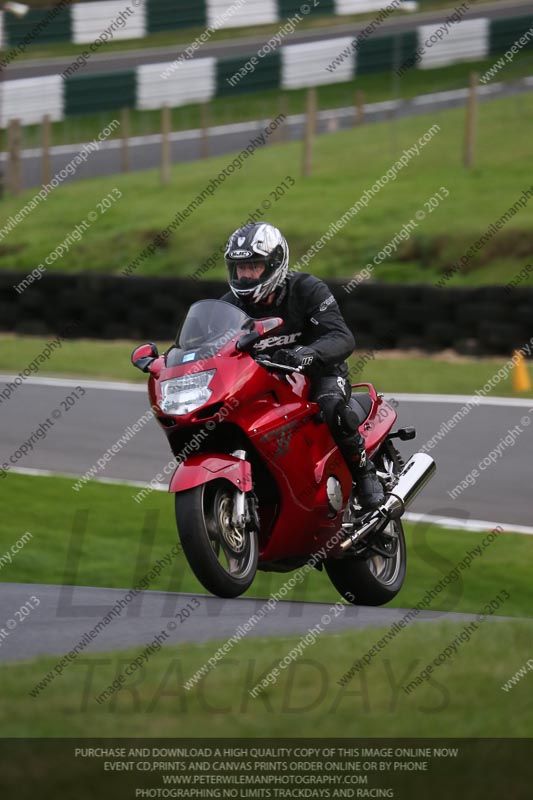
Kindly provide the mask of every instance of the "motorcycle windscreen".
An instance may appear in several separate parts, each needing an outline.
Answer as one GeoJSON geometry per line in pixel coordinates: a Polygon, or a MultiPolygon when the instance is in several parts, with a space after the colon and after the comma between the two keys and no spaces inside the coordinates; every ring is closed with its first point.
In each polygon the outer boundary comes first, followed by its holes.
{"type": "Polygon", "coordinates": [[[175,346],[167,353],[167,367],[178,366],[185,363],[190,363],[212,357],[240,332],[251,330],[254,323],[248,315],[232,304],[219,300],[202,300],[191,306],[176,338],[175,346]]]}

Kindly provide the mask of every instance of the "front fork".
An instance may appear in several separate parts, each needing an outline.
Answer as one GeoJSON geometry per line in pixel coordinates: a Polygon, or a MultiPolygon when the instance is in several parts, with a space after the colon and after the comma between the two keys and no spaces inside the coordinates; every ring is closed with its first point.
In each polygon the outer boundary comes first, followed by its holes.
{"type": "MultiPolygon", "coordinates": [[[[237,488],[235,490],[232,523],[237,530],[244,533],[247,530],[255,530],[259,535],[260,527],[260,521],[258,511],[258,502],[257,497],[253,489],[247,493],[237,488]]],[[[241,460],[247,460],[247,455],[246,451],[241,449],[232,452],[232,456],[241,460]]]]}
{"type": "MultiPolygon", "coordinates": [[[[237,530],[244,532],[246,525],[246,493],[243,491],[236,488],[234,498],[232,523],[237,530]]],[[[232,452],[231,455],[241,460],[247,460],[247,454],[245,450],[240,449],[232,452]]]]}

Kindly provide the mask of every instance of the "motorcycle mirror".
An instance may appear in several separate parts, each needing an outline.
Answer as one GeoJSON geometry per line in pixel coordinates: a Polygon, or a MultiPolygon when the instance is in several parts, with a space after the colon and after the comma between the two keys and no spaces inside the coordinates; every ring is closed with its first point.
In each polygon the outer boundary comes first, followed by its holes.
{"type": "Polygon", "coordinates": [[[144,372],[148,372],[150,366],[159,355],[157,346],[153,343],[147,343],[136,348],[131,355],[131,361],[134,366],[144,372]]]}
{"type": "Polygon", "coordinates": [[[236,343],[236,347],[237,351],[242,352],[247,352],[251,351],[253,347],[261,338],[261,334],[256,330],[254,330],[249,333],[244,335],[238,339],[236,343]]]}

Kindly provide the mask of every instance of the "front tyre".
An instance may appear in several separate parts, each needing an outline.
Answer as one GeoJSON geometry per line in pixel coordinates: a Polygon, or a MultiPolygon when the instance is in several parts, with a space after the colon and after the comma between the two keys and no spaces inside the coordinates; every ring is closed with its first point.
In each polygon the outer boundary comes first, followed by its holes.
{"type": "Polygon", "coordinates": [[[232,598],[243,594],[252,583],[256,573],[258,558],[258,540],[256,531],[237,529],[232,522],[235,487],[226,480],[215,480],[175,495],[175,509],[178,532],[187,559],[196,577],[209,592],[222,598],[232,598]]]}
{"type": "Polygon", "coordinates": [[[390,558],[370,550],[360,556],[348,554],[343,559],[326,561],[325,566],[328,576],[335,587],[347,601],[357,605],[378,606],[390,602],[399,592],[405,579],[407,558],[403,527],[401,521],[391,521],[378,537],[379,548],[394,553],[390,558]]]}

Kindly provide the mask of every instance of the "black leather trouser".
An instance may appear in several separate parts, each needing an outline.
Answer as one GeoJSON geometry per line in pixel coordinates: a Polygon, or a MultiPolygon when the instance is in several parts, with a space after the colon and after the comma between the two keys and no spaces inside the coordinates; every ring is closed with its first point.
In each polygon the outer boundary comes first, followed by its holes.
{"type": "MultiPolygon", "coordinates": [[[[366,457],[363,437],[358,430],[354,430],[347,425],[344,414],[352,393],[349,381],[341,376],[324,376],[313,380],[310,399],[318,404],[334,439],[351,472],[355,476],[358,469],[366,463],[366,457]]],[[[359,425],[363,420],[362,416],[359,420],[359,425]]]]}

